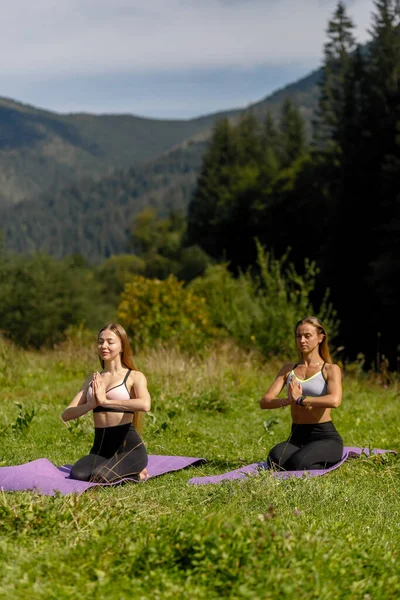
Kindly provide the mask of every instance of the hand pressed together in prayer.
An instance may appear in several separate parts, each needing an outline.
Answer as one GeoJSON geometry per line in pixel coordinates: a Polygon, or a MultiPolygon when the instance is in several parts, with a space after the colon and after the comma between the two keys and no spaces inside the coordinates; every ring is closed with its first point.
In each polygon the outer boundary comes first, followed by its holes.
{"type": "Polygon", "coordinates": [[[94,407],[99,406],[104,406],[107,404],[106,391],[104,381],[99,372],[95,372],[93,375],[92,384],[93,398],[95,402],[94,407]]]}
{"type": "Polygon", "coordinates": [[[291,401],[292,403],[296,403],[296,400],[302,396],[303,392],[301,383],[296,379],[292,378],[289,384],[288,389],[288,397],[291,401]]]}

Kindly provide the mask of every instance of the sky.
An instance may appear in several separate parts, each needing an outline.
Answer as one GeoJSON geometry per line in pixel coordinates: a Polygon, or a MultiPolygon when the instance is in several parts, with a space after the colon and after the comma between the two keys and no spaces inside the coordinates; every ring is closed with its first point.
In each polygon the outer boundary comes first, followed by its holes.
{"type": "MultiPolygon", "coordinates": [[[[83,112],[98,114],[110,113],[117,114],[125,113],[160,119],[186,119],[233,108],[242,108],[305,76],[321,66],[327,25],[337,5],[337,0],[34,0],[1,0],[0,68],[0,96],[60,113],[83,112]]],[[[374,0],[347,0],[347,10],[355,25],[355,35],[360,44],[368,40],[375,5],[374,0]]]]}

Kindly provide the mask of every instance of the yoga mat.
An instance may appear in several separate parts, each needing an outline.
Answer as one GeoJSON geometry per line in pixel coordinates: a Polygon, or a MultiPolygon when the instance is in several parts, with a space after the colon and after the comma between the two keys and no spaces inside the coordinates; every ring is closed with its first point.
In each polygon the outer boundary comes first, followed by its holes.
{"type": "MultiPolygon", "coordinates": [[[[44,495],[54,495],[58,492],[64,495],[72,493],[81,493],[92,487],[97,486],[117,485],[123,481],[134,481],[133,479],[125,478],[109,484],[78,481],[69,478],[72,465],[65,465],[58,467],[45,458],[41,458],[24,464],[0,468],[0,491],[20,491],[33,490],[44,495]]],[[[147,468],[149,475],[149,479],[167,473],[179,470],[206,462],[205,459],[192,457],[149,455],[147,468]]]]}
{"type": "Polygon", "coordinates": [[[320,469],[304,471],[280,471],[270,470],[266,462],[254,463],[220,475],[196,477],[189,479],[188,483],[200,485],[207,484],[217,484],[223,481],[230,481],[238,479],[244,479],[250,476],[257,475],[262,470],[269,470],[274,477],[281,479],[287,479],[291,477],[295,477],[300,478],[306,476],[314,477],[324,475],[338,468],[347,460],[358,457],[364,454],[367,456],[388,453],[397,453],[393,450],[361,448],[355,447],[344,447],[341,460],[333,466],[326,469],[320,469]]]}

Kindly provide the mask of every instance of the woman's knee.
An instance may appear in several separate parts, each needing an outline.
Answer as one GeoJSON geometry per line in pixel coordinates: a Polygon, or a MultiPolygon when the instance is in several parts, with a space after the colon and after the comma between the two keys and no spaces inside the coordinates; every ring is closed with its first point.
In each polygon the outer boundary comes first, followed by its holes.
{"type": "Polygon", "coordinates": [[[285,460],[285,443],[279,443],[271,449],[268,455],[267,460],[268,465],[273,468],[276,467],[281,467],[285,460]]]}
{"type": "Polygon", "coordinates": [[[70,478],[82,481],[89,481],[91,475],[90,470],[87,469],[82,466],[76,465],[74,465],[71,470],[70,474],[70,478]]]}
{"type": "Polygon", "coordinates": [[[88,455],[79,459],[72,467],[70,475],[71,478],[83,481],[88,481],[92,479],[92,474],[95,467],[98,461],[98,457],[95,455],[88,455]]]}

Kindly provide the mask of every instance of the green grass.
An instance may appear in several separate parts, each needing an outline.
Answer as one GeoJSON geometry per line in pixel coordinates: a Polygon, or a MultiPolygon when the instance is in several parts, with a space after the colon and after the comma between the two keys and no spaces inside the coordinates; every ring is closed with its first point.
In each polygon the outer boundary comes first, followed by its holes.
{"type": "MultiPolygon", "coordinates": [[[[146,373],[153,400],[152,413],[146,416],[144,439],[150,454],[175,454],[208,458],[207,464],[170,474],[138,485],[92,489],[80,495],[46,497],[32,492],[0,492],[0,597],[16,599],[130,599],[216,599],[220,598],[390,600],[400,598],[400,519],[399,454],[355,459],[325,477],[279,481],[266,472],[254,478],[212,486],[193,486],[186,483],[191,476],[219,473],[265,458],[270,447],[287,436],[291,421],[288,410],[260,411],[257,402],[277,371],[277,365],[265,364],[258,358],[226,346],[201,357],[185,357],[174,351],[156,351],[137,358],[138,367],[146,373]]],[[[92,351],[66,347],[51,352],[27,353],[0,343],[0,466],[13,465],[44,457],[58,465],[74,461],[89,450],[93,438],[90,416],[66,427],[59,416],[91,370],[99,368],[92,351]]],[[[345,373],[343,405],[332,415],[346,445],[399,449],[398,405],[399,391],[396,381],[386,388],[377,379],[349,370],[345,373]]]]}

